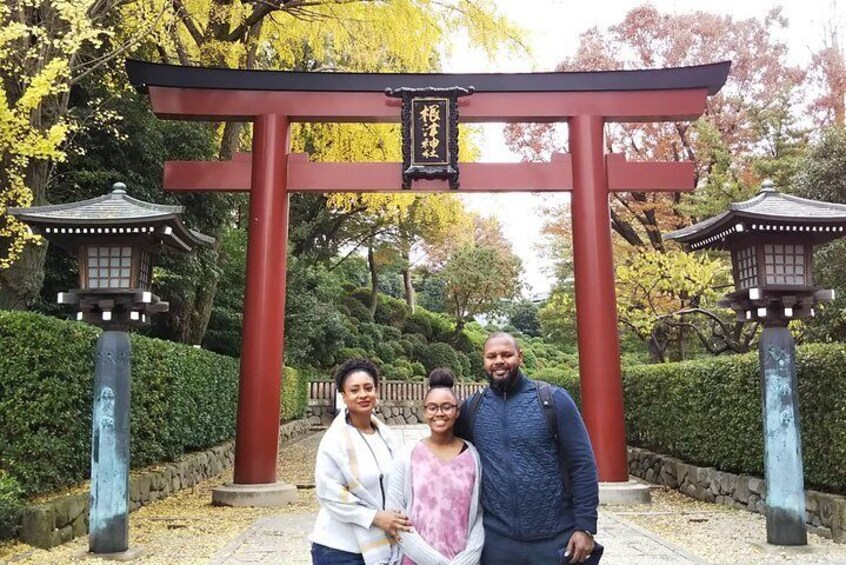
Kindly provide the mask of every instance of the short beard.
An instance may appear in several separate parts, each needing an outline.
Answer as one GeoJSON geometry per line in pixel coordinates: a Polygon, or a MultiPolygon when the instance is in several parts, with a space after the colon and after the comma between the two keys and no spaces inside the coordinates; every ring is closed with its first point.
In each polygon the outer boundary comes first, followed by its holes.
{"type": "Polygon", "coordinates": [[[496,379],[492,373],[486,372],[486,376],[491,387],[496,390],[501,392],[510,390],[516,381],[519,373],[519,368],[516,368],[508,374],[504,379],[496,379]]]}

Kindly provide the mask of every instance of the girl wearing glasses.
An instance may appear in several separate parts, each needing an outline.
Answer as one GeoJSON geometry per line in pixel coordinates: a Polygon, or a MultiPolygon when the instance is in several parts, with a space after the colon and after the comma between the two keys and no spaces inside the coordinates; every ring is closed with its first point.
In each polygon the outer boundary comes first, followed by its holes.
{"type": "Polygon", "coordinates": [[[396,459],[389,483],[388,508],[402,509],[410,518],[414,529],[399,532],[399,542],[391,562],[398,565],[475,565],[479,563],[484,541],[484,531],[480,501],[481,465],[478,453],[472,445],[456,437],[453,432],[458,415],[458,400],[453,390],[454,376],[448,369],[434,369],[429,376],[429,389],[424,401],[424,415],[431,432],[430,436],[407,447],[396,459]]]}
{"type": "Polygon", "coordinates": [[[335,419],[320,442],[315,469],[315,484],[317,497],[321,507],[311,536],[313,565],[385,565],[392,557],[392,542],[396,540],[399,531],[410,530],[411,525],[405,513],[388,510],[386,505],[387,473],[390,469],[395,451],[395,444],[390,430],[372,415],[378,398],[379,375],[377,367],[368,360],[352,359],[340,366],[335,374],[335,383],[347,407],[335,419]]]}

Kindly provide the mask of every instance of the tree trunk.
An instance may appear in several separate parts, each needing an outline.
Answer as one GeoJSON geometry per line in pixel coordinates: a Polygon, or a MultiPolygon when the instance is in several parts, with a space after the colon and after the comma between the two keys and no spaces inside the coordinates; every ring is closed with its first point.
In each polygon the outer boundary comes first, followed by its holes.
{"type": "Polygon", "coordinates": [[[378,300],[378,274],[372,245],[368,247],[368,263],[371,279],[371,290],[370,313],[375,316],[378,300]]]}
{"type": "Polygon", "coordinates": [[[218,286],[222,266],[219,250],[221,231],[217,232],[214,247],[207,252],[213,255],[204,271],[203,282],[196,287],[194,305],[190,318],[190,325],[184,342],[193,345],[201,344],[209,323],[218,286]]]}
{"type": "Polygon", "coordinates": [[[415,311],[416,301],[416,297],[411,278],[411,270],[408,266],[402,270],[405,292],[405,296],[406,302],[412,313],[415,311]]]}
{"type": "MultiPolygon", "coordinates": [[[[0,270],[0,309],[15,310],[26,310],[38,297],[44,281],[44,267],[46,256],[47,246],[46,241],[44,245],[27,245],[20,256],[8,269],[0,270]]],[[[46,196],[50,165],[49,161],[40,160],[31,162],[25,180],[26,184],[33,192],[33,206],[38,206],[46,204],[46,196]]]]}

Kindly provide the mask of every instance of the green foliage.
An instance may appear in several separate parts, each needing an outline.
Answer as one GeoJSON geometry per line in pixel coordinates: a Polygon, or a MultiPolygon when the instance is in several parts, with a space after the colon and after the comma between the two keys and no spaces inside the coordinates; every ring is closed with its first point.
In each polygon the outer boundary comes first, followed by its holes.
{"type": "Polygon", "coordinates": [[[335,301],[340,294],[340,281],[322,265],[315,264],[289,257],[287,279],[287,294],[285,318],[285,364],[291,366],[300,367],[310,364],[327,367],[338,348],[350,340],[350,331],[345,323],[344,318],[335,305],[335,301]]]}
{"type": "Polygon", "coordinates": [[[569,347],[575,351],[576,333],[575,300],[573,287],[555,289],[549,298],[540,308],[538,312],[538,317],[541,329],[541,335],[548,340],[563,347],[569,347]]]}
{"type": "MultiPolygon", "coordinates": [[[[0,312],[0,396],[0,468],[21,485],[26,496],[78,482],[86,478],[89,470],[94,349],[99,330],[86,325],[47,318],[34,313],[0,312]]],[[[133,468],[179,457],[186,451],[205,448],[233,437],[237,396],[238,360],[173,343],[133,335],[131,440],[133,468]]]]}
{"type": "Polygon", "coordinates": [[[243,229],[228,228],[220,236],[221,285],[216,295],[209,322],[203,341],[204,347],[219,353],[232,356],[239,356],[242,337],[244,292],[246,281],[246,264],[247,232],[243,229]]]}
{"type": "MultiPolygon", "coordinates": [[[[802,197],[842,204],[846,203],[846,175],[843,174],[846,169],[846,128],[840,127],[826,130],[820,141],[814,144],[801,164],[792,192],[802,197]]],[[[835,300],[821,304],[813,324],[809,324],[806,330],[808,338],[817,341],[846,341],[846,242],[839,240],[816,249],[814,260],[814,285],[835,290],[835,300]]]]}
{"type": "Polygon", "coordinates": [[[0,540],[13,538],[16,536],[22,510],[24,506],[23,499],[23,490],[17,480],[11,477],[4,471],[0,468],[0,540]]]}
{"type": "Polygon", "coordinates": [[[456,351],[451,347],[444,343],[433,343],[428,345],[417,345],[414,349],[414,358],[424,366],[426,374],[436,368],[442,367],[449,368],[455,373],[456,377],[461,377],[464,373],[464,367],[456,351]]]}
{"type": "MultiPolygon", "coordinates": [[[[672,455],[694,464],[712,466],[731,472],[761,475],[763,471],[763,437],[762,433],[759,365],[756,353],[735,356],[670,364],[629,367],[624,371],[624,390],[629,443],[672,455]]],[[[846,365],[846,348],[842,344],[832,345],[815,344],[797,348],[797,365],[805,479],[807,487],[839,492],[846,492],[846,385],[841,369],[846,365]]]]}
{"type": "Polygon", "coordinates": [[[408,334],[417,334],[422,336],[427,341],[448,341],[454,332],[454,325],[442,315],[419,308],[406,319],[402,329],[403,333],[408,334]]]}
{"type": "Polygon", "coordinates": [[[543,381],[547,382],[565,389],[579,406],[581,404],[580,391],[580,385],[578,373],[561,367],[552,367],[530,372],[526,372],[531,379],[543,381]]]}
{"type": "Polygon", "coordinates": [[[526,335],[535,337],[542,335],[540,322],[538,317],[539,307],[531,301],[525,300],[521,300],[510,305],[508,309],[508,323],[522,333],[526,335]]]}
{"type": "Polygon", "coordinates": [[[302,418],[306,415],[308,404],[309,381],[306,374],[299,371],[293,368],[285,366],[283,371],[280,411],[280,420],[287,421],[302,418]]]}
{"type": "Polygon", "coordinates": [[[366,306],[358,299],[352,296],[348,296],[342,299],[342,311],[352,318],[361,322],[373,322],[374,318],[367,306],[366,306]]]}
{"type": "Polygon", "coordinates": [[[476,315],[497,312],[501,308],[503,300],[512,298],[518,293],[520,285],[519,277],[522,267],[520,259],[507,249],[490,245],[464,245],[455,251],[438,275],[445,284],[446,300],[447,308],[459,329],[476,315]]]}
{"type": "Polygon", "coordinates": [[[403,324],[410,313],[410,309],[406,303],[402,300],[381,294],[377,302],[377,307],[374,316],[374,320],[378,323],[383,324],[397,328],[403,327],[403,324]]]}

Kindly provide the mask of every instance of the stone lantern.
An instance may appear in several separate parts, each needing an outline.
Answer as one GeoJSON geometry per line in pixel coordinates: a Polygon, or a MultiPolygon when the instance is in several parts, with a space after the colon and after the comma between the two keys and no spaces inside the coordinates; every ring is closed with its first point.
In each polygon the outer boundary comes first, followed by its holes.
{"type": "Polygon", "coordinates": [[[127,560],[139,553],[128,548],[130,383],[131,367],[131,347],[126,328],[148,323],[150,314],[168,311],[168,305],[152,292],[152,271],[154,263],[165,247],[189,253],[196,245],[213,243],[214,239],[186,228],[179,217],[184,207],[159,205],[138,200],[129,196],[123,183],[116,183],[108,195],[73,203],[26,208],[9,208],[8,213],[29,225],[31,229],[53,243],[68,250],[79,262],[79,288],[59,293],[57,302],[77,306],[77,319],[106,329],[98,339],[96,350],[92,426],[91,479],[89,517],[89,551],[97,556],[127,560]]]}
{"type": "Polygon", "coordinates": [[[168,311],[168,305],[152,292],[152,270],[156,260],[165,247],[188,253],[197,245],[213,243],[214,239],[187,228],[179,219],[184,207],[160,205],[141,201],[129,196],[123,183],[116,183],[111,193],[94,199],[65,204],[27,208],[10,208],[8,213],[24,222],[52,243],[68,250],[79,262],[79,288],[58,294],[58,303],[77,306],[77,319],[109,329],[118,329],[148,323],[152,313],[168,311]]]}
{"type": "Polygon", "coordinates": [[[763,324],[759,345],[762,389],[766,495],[767,542],[778,545],[807,545],[805,522],[805,503],[795,364],[795,343],[787,325],[792,320],[813,316],[815,305],[821,300],[833,299],[834,291],[816,288],[813,281],[813,247],[846,236],[846,205],[810,200],[779,193],[770,181],[765,181],[759,193],[752,199],[730,204],[727,211],[696,224],[665,235],[665,239],[680,241],[690,250],[718,249],[731,251],[735,290],[719,303],[734,310],[739,321],[751,321],[763,324]]]}

